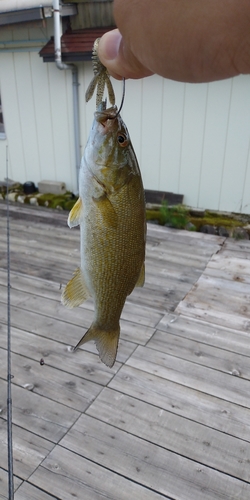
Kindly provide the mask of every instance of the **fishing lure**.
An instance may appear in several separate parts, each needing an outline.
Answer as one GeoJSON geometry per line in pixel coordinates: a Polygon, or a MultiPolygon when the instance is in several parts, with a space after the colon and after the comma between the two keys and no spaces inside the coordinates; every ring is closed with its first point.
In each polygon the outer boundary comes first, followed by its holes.
{"type": "Polygon", "coordinates": [[[105,85],[106,85],[108,93],[110,103],[113,107],[115,104],[115,96],[113,88],[107,68],[102,64],[98,56],[98,52],[97,51],[100,38],[97,38],[94,43],[92,53],[92,60],[94,75],[87,89],[85,96],[86,102],[87,102],[91,99],[96,88],[97,88],[96,99],[96,109],[98,109],[102,102],[105,89],[105,85]]]}

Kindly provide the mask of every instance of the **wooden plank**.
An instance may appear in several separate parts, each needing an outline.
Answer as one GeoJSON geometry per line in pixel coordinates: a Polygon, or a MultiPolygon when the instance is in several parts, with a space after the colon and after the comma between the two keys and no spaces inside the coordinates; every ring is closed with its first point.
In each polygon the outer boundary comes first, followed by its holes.
{"type": "MultiPolygon", "coordinates": [[[[140,305],[152,308],[161,312],[174,310],[179,301],[187,294],[193,281],[199,277],[200,273],[199,269],[192,269],[189,267],[178,265],[172,266],[168,263],[163,266],[157,262],[155,266],[152,261],[150,266],[147,258],[146,265],[146,281],[145,285],[142,289],[136,288],[128,299],[140,305]],[[154,297],[154,301],[152,303],[152,293],[154,297]]],[[[12,289],[23,290],[36,295],[53,298],[54,299],[60,299],[59,284],[55,286],[52,281],[39,279],[35,280],[33,276],[29,279],[27,275],[23,275],[19,272],[11,272],[11,283],[12,289]]],[[[22,263],[20,266],[20,255],[18,252],[17,259],[18,269],[25,271],[30,272],[30,254],[29,259],[28,270],[22,263]]],[[[0,269],[0,283],[5,286],[6,280],[6,272],[0,269]]],[[[48,265],[48,261],[42,263],[47,273],[48,265]]],[[[68,267],[67,274],[71,277],[71,263],[68,267]]],[[[83,307],[87,307],[86,303],[83,307]]],[[[39,274],[41,270],[39,267],[39,274]]]]}
{"type": "MultiPolygon", "coordinates": [[[[40,207],[29,205],[21,205],[18,203],[11,202],[9,208],[10,206],[10,220],[18,220],[21,218],[26,224],[28,220],[33,222],[38,223],[42,221],[46,221],[51,224],[56,221],[57,225],[61,222],[66,227],[67,223],[68,212],[54,209],[49,209],[45,207],[40,207]]],[[[0,199],[0,210],[2,217],[1,217],[2,221],[5,216],[6,218],[6,210],[7,212],[6,202],[0,199]]]]}
{"type": "MultiPolygon", "coordinates": [[[[11,288],[16,290],[23,291],[27,292],[34,295],[41,296],[54,300],[58,300],[60,291],[60,284],[52,281],[46,280],[32,276],[26,275],[16,272],[10,272],[11,288]]],[[[0,269],[0,285],[6,285],[7,274],[5,270],[0,269]]]]}
{"type": "MultiPolygon", "coordinates": [[[[12,326],[12,348],[13,352],[20,353],[34,360],[37,365],[38,376],[46,377],[45,372],[49,366],[64,371],[69,374],[76,376],[100,385],[106,385],[120,367],[120,363],[117,361],[112,370],[101,362],[96,351],[92,353],[90,348],[80,349],[72,354],[72,346],[62,343],[55,342],[37,335],[33,335],[26,331],[22,331],[12,326]],[[40,368],[40,358],[44,359],[45,365],[40,368]]],[[[30,367],[30,362],[28,361],[26,366],[30,367]]],[[[86,404],[87,402],[83,400],[82,405],[86,404]]],[[[97,388],[92,391],[95,394],[97,388]]],[[[91,391],[91,384],[88,389],[91,391]]],[[[4,341],[6,344],[6,336],[4,341]]],[[[74,396],[77,400],[77,395],[74,396]]],[[[92,349],[95,349],[93,345],[92,349]]]]}
{"type": "MultiPolygon", "coordinates": [[[[67,500],[71,497],[81,500],[102,500],[105,498],[112,500],[125,500],[134,498],[137,500],[159,500],[166,498],[151,489],[147,489],[126,477],[122,477],[108,469],[102,467],[92,461],[73,453],[66,449],[57,445],[44,462],[34,473],[30,478],[31,483],[52,494],[59,500],[67,500]]],[[[82,435],[81,438],[82,448],[84,448],[84,440],[82,435]]]]}
{"type": "MultiPolygon", "coordinates": [[[[50,360],[50,356],[45,357],[46,363],[42,368],[38,364],[39,359],[37,355],[35,359],[23,355],[12,353],[12,364],[14,367],[15,375],[12,383],[31,391],[53,401],[60,403],[70,408],[75,409],[81,412],[85,411],[102,389],[102,385],[99,385],[83,378],[84,370],[81,377],[70,374],[63,370],[63,363],[68,361],[58,356],[57,361],[58,367],[56,368],[49,366],[50,360]]],[[[0,377],[4,379],[6,372],[5,361],[0,365],[0,377]]],[[[21,348],[15,347],[17,338],[13,341],[15,350],[24,352],[23,344],[21,348]]],[[[0,348],[1,359],[3,359],[6,353],[0,348]]],[[[36,342],[33,351],[37,350],[36,342]]],[[[46,344],[43,348],[46,349],[46,344]]],[[[29,335],[29,341],[31,336],[29,335]]]]}
{"type": "Polygon", "coordinates": [[[157,330],[147,345],[149,348],[175,356],[181,359],[188,360],[194,363],[212,368],[234,376],[238,376],[246,380],[250,380],[250,351],[248,356],[245,354],[239,354],[220,348],[202,343],[198,340],[192,340],[185,336],[173,334],[167,331],[164,332],[157,330]]]}
{"type": "MultiPolygon", "coordinates": [[[[194,250],[190,250],[190,255],[187,251],[183,252],[179,252],[177,246],[173,244],[172,248],[172,252],[170,248],[165,254],[166,256],[164,260],[165,261],[178,265],[179,262],[182,265],[193,267],[202,267],[203,270],[207,264],[208,259],[211,257],[211,253],[209,251],[209,255],[204,256],[196,254],[194,250]]],[[[151,255],[157,262],[157,255],[159,252],[162,259],[163,259],[163,249],[156,249],[151,255]]],[[[147,256],[150,257],[149,251],[147,251],[147,256]]]]}
{"type": "MultiPolygon", "coordinates": [[[[15,251],[18,250],[22,254],[41,255],[41,260],[45,259],[45,262],[55,255],[60,258],[65,257],[69,258],[69,254],[76,259],[79,259],[80,251],[80,244],[79,231],[76,235],[79,237],[71,239],[69,234],[61,235],[50,235],[46,230],[43,234],[40,230],[38,235],[26,232],[26,230],[22,232],[19,230],[12,233],[11,238],[11,250],[15,251]]],[[[155,247],[151,247],[147,244],[147,250],[146,255],[148,260],[155,261],[158,265],[164,262],[179,264],[187,267],[194,266],[200,266],[204,267],[213,252],[209,249],[200,248],[198,253],[194,254],[194,247],[190,245],[184,248],[180,245],[174,242],[165,247],[161,246],[155,247]]],[[[3,240],[0,244],[3,250],[6,245],[3,240]]]]}
{"type": "Polygon", "coordinates": [[[165,475],[167,471],[164,466],[164,451],[156,447],[149,443],[132,436],[91,417],[83,414],[77,425],[74,426],[62,442],[61,445],[77,454],[94,462],[103,467],[108,468],[114,472],[154,491],[157,491],[165,496],[168,495],[165,484],[165,475]],[[162,466],[158,466],[161,462],[162,466]]]}
{"type": "Polygon", "coordinates": [[[203,305],[200,308],[200,304],[196,303],[195,306],[190,306],[187,301],[183,300],[178,305],[175,312],[184,316],[189,316],[206,322],[215,325],[225,326],[231,329],[239,330],[245,332],[249,332],[250,325],[249,318],[244,315],[237,315],[220,311],[221,310],[210,310],[203,305]]]}
{"type": "MultiPolygon", "coordinates": [[[[142,467],[141,481],[148,486],[147,480],[156,482],[154,488],[163,493],[171,496],[172,492],[164,490],[164,485],[161,485],[162,469],[166,460],[166,451],[170,451],[181,456],[235,477],[241,480],[249,482],[250,476],[249,464],[250,452],[250,443],[177,415],[131,397],[125,396],[115,391],[105,391],[101,396],[101,404],[98,398],[87,413],[96,418],[88,419],[86,415],[82,415],[78,421],[61,441],[62,445],[76,452],[81,453],[79,436],[84,434],[84,456],[93,460],[104,466],[109,466],[114,470],[124,475],[128,469],[130,477],[135,480],[134,471],[137,465],[140,469],[142,465],[133,463],[138,459],[142,461],[146,452],[144,447],[148,445],[149,468],[142,467]],[[112,456],[107,452],[112,448],[112,456]],[[155,463],[153,456],[158,456],[155,463]],[[110,416],[107,422],[107,412],[110,416]],[[110,437],[111,431],[114,437],[110,437]],[[160,477],[156,474],[160,472],[160,477]]],[[[164,473],[168,475],[168,469],[164,473]]]]}
{"type": "MultiPolygon", "coordinates": [[[[149,280],[155,281],[152,285],[147,283],[149,274],[147,269],[146,282],[143,288],[135,288],[130,298],[134,302],[154,309],[161,313],[165,311],[172,311],[189,290],[193,281],[193,277],[183,274],[179,271],[179,279],[173,277],[172,272],[169,276],[169,269],[164,282],[164,287],[160,287],[158,281],[156,284],[156,279],[153,280],[154,277],[153,270],[149,280]],[[155,300],[152,303],[152,294],[155,300]]],[[[32,276],[24,275],[18,272],[11,272],[11,287],[16,290],[25,291],[31,294],[57,300],[60,296],[60,285],[57,283],[32,276]]],[[[0,269],[0,285],[6,285],[6,271],[0,269]]],[[[84,307],[88,307],[86,303],[84,307]]]]}
{"type": "MultiPolygon", "coordinates": [[[[8,500],[8,475],[7,471],[0,468],[0,499],[3,500],[8,500]]],[[[14,477],[14,491],[16,491],[18,487],[22,482],[23,481],[15,476],[14,477]]]]}
{"type": "MultiPolygon", "coordinates": [[[[92,312],[88,309],[84,309],[83,313],[83,307],[73,309],[75,310],[64,307],[61,303],[59,293],[58,301],[31,295],[29,293],[17,291],[14,288],[11,292],[11,303],[14,307],[18,307],[26,311],[35,311],[41,315],[53,318],[70,323],[81,325],[86,327],[92,322],[92,312]]],[[[0,285],[0,302],[4,304],[6,297],[6,288],[0,285]]]]}
{"type": "MultiPolygon", "coordinates": [[[[79,420],[62,441],[62,446],[70,449],[76,453],[116,472],[165,496],[173,498],[179,498],[185,493],[185,499],[200,498],[223,498],[226,490],[229,498],[234,498],[243,491],[243,498],[250,489],[250,485],[245,489],[245,483],[219,472],[208,468],[201,463],[187,458],[182,454],[178,456],[176,452],[178,447],[178,435],[182,433],[182,440],[186,442],[185,446],[191,456],[194,448],[198,452],[197,440],[202,439],[197,425],[197,435],[195,436],[196,446],[190,446],[190,441],[194,442],[189,435],[189,423],[185,420],[185,427],[178,428],[178,420],[176,420],[177,427],[171,427],[171,415],[159,410],[116,393],[116,401],[115,406],[122,404],[124,417],[124,427],[130,430],[125,431],[86,415],[82,415],[79,420]],[[142,432],[145,439],[136,436],[137,427],[141,436],[142,432]],[[204,473],[199,477],[198,469],[201,467],[204,473]],[[229,490],[228,480],[229,478],[233,492],[229,490]],[[161,443],[159,447],[154,443],[154,439],[161,443]],[[121,403],[124,398],[129,405],[121,403]],[[173,443],[174,453],[172,452],[170,443],[173,443]],[[130,423],[126,426],[128,417],[130,416],[130,423]],[[80,443],[83,435],[84,446],[80,443]],[[138,410],[143,412],[138,414],[138,410]],[[134,416],[134,426],[132,421],[134,416]]],[[[209,461],[209,446],[203,442],[201,454],[203,461],[209,461]]],[[[240,476],[242,465],[238,463],[237,470],[240,476]]],[[[229,469],[230,465],[226,464],[226,457],[224,457],[225,466],[229,469]]],[[[214,457],[214,465],[217,457],[214,457]]],[[[206,432],[203,438],[206,439],[206,432]]],[[[112,404],[110,409],[112,414],[112,404]]],[[[213,449],[213,444],[209,443],[213,449]]],[[[221,457],[219,453],[219,462],[221,457]]],[[[247,471],[248,467],[243,469],[247,471]]]]}
{"type": "Polygon", "coordinates": [[[242,252],[248,252],[249,254],[250,248],[250,241],[248,240],[237,240],[233,238],[227,238],[224,245],[222,250],[224,255],[224,252],[229,251],[233,252],[239,258],[243,257],[242,256],[242,252]]]}
{"type": "MultiPolygon", "coordinates": [[[[65,252],[70,248],[75,250],[80,248],[80,238],[78,229],[69,232],[69,227],[61,228],[56,228],[47,224],[40,224],[40,228],[37,224],[23,225],[11,223],[11,243],[15,247],[15,243],[30,247],[35,246],[41,241],[41,249],[46,250],[48,243],[52,250],[55,249],[55,252],[65,252]]],[[[201,260],[209,258],[211,254],[219,248],[219,246],[206,244],[201,240],[203,244],[196,244],[197,240],[188,238],[185,234],[183,237],[174,238],[169,236],[157,245],[148,235],[147,248],[147,255],[153,257],[159,255],[163,258],[165,254],[167,258],[171,258],[174,250],[181,256],[187,256],[187,261],[191,260],[195,258],[201,260]]]]}
{"type": "Polygon", "coordinates": [[[40,489],[37,488],[25,481],[21,485],[17,490],[15,494],[15,500],[55,500],[55,497],[50,495],[49,493],[46,493],[40,489]]]}
{"type": "MultiPolygon", "coordinates": [[[[65,267],[59,266],[56,260],[52,261],[50,267],[48,264],[43,267],[40,259],[29,259],[29,256],[26,256],[25,261],[24,259],[20,260],[20,254],[18,258],[18,253],[14,256],[12,252],[11,266],[12,272],[22,272],[25,274],[60,283],[67,282],[72,277],[72,273],[73,269],[65,269],[65,267]]],[[[3,269],[7,269],[7,263],[5,258],[3,259],[0,258],[0,267],[3,269]]]]}
{"type": "MultiPolygon", "coordinates": [[[[54,303],[54,309],[59,312],[53,314],[53,303],[49,307],[52,315],[46,315],[46,308],[39,311],[39,297],[33,297],[32,308],[27,302],[20,304],[20,307],[11,306],[11,311],[12,325],[18,328],[50,338],[55,340],[62,341],[68,345],[74,345],[78,342],[92,322],[93,318],[93,312],[85,307],[81,306],[80,308],[72,310],[64,308],[60,303],[54,303]],[[36,304],[38,311],[36,312],[36,304]]],[[[131,313],[126,313],[127,320],[122,318],[120,322],[122,339],[134,343],[145,345],[154,332],[154,328],[145,324],[146,320],[142,318],[143,324],[139,324],[140,319],[135,316],[131,317],[131,313]],[[137,320],[136,324],[133,319],[137,320]]],[[[150,309],[141,308],[141,316],[145,309],[148,316],[148,322],[157,324],[162,317],[164,313],[154,313],[150,321],[150,309]]],[[[0,323],[6,324],[6,305],[0,301],[0,323]]],[[[127,310],[131,311],[132,307],[128,306],[127,310]]]]}
{"type": "MultiPolygon", "coordinates": [[[[40,221],[26,219],[26,214],[20,220],[10,219],[10,232],[11,238],[17,237],[23,241],[28,240],[35,241],[38,239],[42,241],[45,238],[52,243],[56,240],[63,241],[70,246],[74,241],[79,243],[80,237],[79,225],[70,230],[67,224],[67,218],[63,219],[65,224],[63,226],[57,225],[57,220],[52,219],[54,223],[53,225],[49,218],[44,218],[44,222],[38,222],[40,221]]],[[[0,213],[3,214],[0,222],[0,226],[3,230],[6,226],[6,213],[0,210],[0,213]]],[[[18,204],[20,207],[19,215],[22,214],[23,205],[18,204]]],[[[51,210],[55,217],[57,216],[52,209],[46,208],[47,212],[51,210]]],[[[43,207],[39,207],[40,210],[43,207]]],[[[68,212],[66,212],[67,216],[68,212]]]]}
{"type": "Polygon", "coordinates": [[[250,408],[249,393],[249,381],[206,367],[150,349],[146,347],[138,346],[128,361],[127,364],[143,371],[157,375],[167,380],[170,380],[222,399],[250,408]]]}
{"type": "MultiPolygon", "coordinates": [[[[13,425],[13,460],[14,474],[20,478],[27,479],[44,459],[52,449],[55,444],[37,435],[15,425],[13,425]]],[[[5,420],[0,419],[0,444],[1,448],[0,459],[0,468],[7,468],[8,459],[7,454],[7,425],[5,420]]]]}
{"type": "Polygon", "coordinates": [[[213,256],[209,262],[203,274],[216,278],[233,281],[247,283],[249,286],[250,282],[250,260],[244,259],[244,261],[240,258],[234,256],[230,257],[224,257],[223,252],[213,256]]]}
{"type": "Polygon", "coordinates": [[[157,225],[147,223],[147,229],[148,237],[155,238],[159,240],[163,241],[169,238],[172,240],[176,239],[180,241],[185,240],[190,242],[195,240],[198,246],[203,245],[209,246],[210,245],[214,246],[219,247],[225,242],[226,238],[215,235],[210,235],[203,233],[196,232],[184,230],[169,228],[157,225]]]}
{"type": "MultiPolygon", "coordinates": [[[[14,424],[55,443],[60,440],[63,436],[77,419],[79,417],[80,413],[54,401],[47,399],[45,405],[45,398],[26,389],[13,384],[12,387],[13,409],[13,424],[14,424]]],[[[6,420],[6,402],[2,399],[1,404],[2,410],[1,417],[6,420]]],[[[6,382],[0,378],[0,386],[2,395],[6,394],[6,382]]],[[[43,368],[38,363],[39,368],[43,368]]],[[[15,377],[15,373],[13,369],[13,373],[15,377]]]]}
{"type": "MultiPolygon", "coordinates": [[[[74,346],[84,334],[86,330],[79,326],[48,318],[32,312],[23,311],[22,309],[12,308],[11,313],[12,327],[39,335],[40,338],[31,339],[38,347],[37,357],[48,357],[48,351],[44,347],[47,343],[47,339],[52,339],[59,342],[59,345],[55,345],[53,351],[55,352],[69,349],[69,346],[74,346]]],[[[154,332],[154,329],[128,322],[121,321],[121,338],[119,345],[118,360],[123,363],[134,349],[134,345],[139,343],[146,344],[154,332]]],[[[110,369],[99,372],[100,366],[98,366],[98,371],[93,370],[92,364],[95,365],[97,360],[95,344],[87,343],[86,346],[82,346],[75,354],[84,363],[84,367],[89,365],[90,372],[92,376],[97,383],[101,383],[102,379],[106,384],[106,377],[113,373],[110,369]],[[80,352],[83,350],[90,353],[94,352],[96,354],[90,355],[80,352]]],[[[0,305],[0,330],[6,332],[6,308],[0,305]]],[[[71,361],[74,368],[74,357],[71,352],[67,361],[71,366],[71,361]]],[[[4,348],[6,346],[1,342],[4,348]]],[[[115,369],[118,369],[118,364],[115,369]]]]}
{"type": "MultiPolygon", "coordinates": [[[[43,297],[33,296],[25,292],[20,293],[20,292],[13,289],[11,295],[11,303],[14,307],[18,307],[28,311],[37,311],[41,315],[81,326],[89,327],[93,319],[93,306],[89,307],[90,301],[73,310],[62,306],[59,295],[57,302],[43,297]]],[[[155,327],[159,322],[163,315],[162,313],[153,310],[144,306],[139,306],[128,299],[125,304],[121,318],[126,321],[136,322],[147,327],[155,327]]],[[[0,286],[0,302],[3,303],[6,301],[6,289],[4,286],[0,286]]]]}
{"type": "Polygon", "coordinates": [[[226,302],[234,296],[236,302],[238,300],[242,301],[244,299],[249,300],[249,288],[248,284],[242,282],[237,280],[233,280],[229,281],[222,278],[215,278],[208,275],[202,275],[194,286],[190,294],[194,295],[196,293],[200,296],[202,292],[208,294],[208,300],[210,300],[210,296],[212,297],[216,295],[221,293],[223,295],[226,302]]]}
{"type": "MultiPolygon", "coordinates": [[[[17,249],[21,256],[24,254],[29,256],[31,255],[38,256],[41,260],[41,265],[45,264],[50,261],[54,256],[57,259],[62,260],[64,263],[70,261],[70,258],[73,259],[73,263],[80,261],[80,245],[71,246],[70,248],[64,248],[64,239],[62,245],[61,242],[56,239],[54,241],[54,246],[52,241],[49,242],[49,238],[46,243],[46,238],[41,237],[40,241],[35,239],[29,240],[25,239],[25,236],[23,239],[16,237],[11,237],[11,253],[15,253],[17,249]],[[50,249],[48,253],[48,243],[50,249]]],[[[0,251],[3,251],[6,246],[5,242],[0,243],[0,251]]]]}
{"type": "MultiPolygon", "coordinates": [[[[250,442],[249,423],[249,409],[205,393],[171,380],[167,380],[154,374],[150,373],[126,365],[125,364],[108,386],[122,394],[131,396],[143,402],[152,404],[160,410],[165,410],[212,428],[250,442]]],[[[92,414],[96,405],[105,400],[106,394],[106,389],[99,396],[97,402],[93,403],[86,413],[92,414]]],[[[111,413],[108,407],[106,412],[103,404],[101,415],[102,420],[109,422],[108,418],[111,419],[111,413]]],[[[117,422],[113,425],[119,426],[117,422]]]]}
{"type": "MultiPolygon", "coordinates": [[[[196,341],[200,345],[200,349],[202,352],[203,344],[205,344],[229,351],[234,354],[241,354],[244,356],[250,356],[250,352],[249,333],[238,330],[232,329],[219,325],[206,322],[192,317],[175,314],[166,314],[162,319],[158,325],[157,328],[163,332],[167,332],[174,335],[196,341]]],[[[199,357],[203,355],[201,351],[199,357]]],[[[228,356],[226,352],[224,356],[228,356]]],[[[162,340],[165,339],[163,335],[162,340]]]]}
{"type": "MultiPolygon", "coordinates": [[[[244,248],[244,247],[239,251],[237,252],[237,256],[242,259],[247,260],[249,260],[250,259],[250,255],[249,248],[242,249],[244,248]]],[[[225,250],[223,250],[223,256],[227,257],[231,257],[232,256],[232,252],[231,248],[230,250],[225,248],[225,250]]]]}
{"type": "Polygon", "coordinates": [[[205,314],[209,314],[211,317],[215,316],[213,322],[216,323],[219,315],[221,325],[225,321],[226,321],[225,325],[233,328],[237,328],[234,323],[230,324],[230,319],[234,322],[245,317],[246,320],[250,318],[250,310],[249,306],[250,296],[248,284],[240,281],[230,281],[218,278],[214,278],[207,275],[202,275],[192,289],[178,306],[175,312],[191,315],[197,314],[197,310],[204,310],[205,314]]]}

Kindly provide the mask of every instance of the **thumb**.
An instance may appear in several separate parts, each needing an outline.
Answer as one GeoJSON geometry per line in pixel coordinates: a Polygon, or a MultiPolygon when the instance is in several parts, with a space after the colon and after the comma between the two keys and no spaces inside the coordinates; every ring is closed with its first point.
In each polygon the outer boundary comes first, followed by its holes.
{"type": "Polygon", "coordinates": [[[101,38],[98,47],[98,56],[103,65],[107,68],[110,75],[117,79],[128,78],[137,79],[152,75],[153,73],[141,64],[134,55],[124,40],[118,29],[116,29],[104,34],[101,38]]]}

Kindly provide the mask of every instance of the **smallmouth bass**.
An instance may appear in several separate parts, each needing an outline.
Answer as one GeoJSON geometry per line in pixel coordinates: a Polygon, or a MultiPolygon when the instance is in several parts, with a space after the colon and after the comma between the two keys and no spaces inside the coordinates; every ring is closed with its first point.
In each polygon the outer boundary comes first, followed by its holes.
{"type": "MultiPolygon", "coordinates": [[[[79,178],[79,198],[69,214],[68,222],[69,228],[80,224],[81,254],[81,265],[67,285],[62,294],[62,303],[68,307],[76,307],[89,297],[93,297],[95,310],[93,323],[74,349],[91,340],[95,341],[100,358],[107,366],[112,367],[116,359],[120,330],[119,321],[126,298],[133,290],[135,286],[143,286],[145,275],[145,245],[146,231],[144,191],[139,166],[130,139],[128,131],[116,107],[112,107],[95,112],[93,124],[81,163],[79,178]]],[[[107,107],[102,103],[102,108],[107,107]]]]}

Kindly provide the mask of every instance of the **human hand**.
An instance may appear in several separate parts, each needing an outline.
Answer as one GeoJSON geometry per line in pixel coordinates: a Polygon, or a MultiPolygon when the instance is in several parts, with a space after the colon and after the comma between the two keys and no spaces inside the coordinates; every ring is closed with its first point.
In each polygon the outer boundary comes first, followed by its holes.
{"type": "Polygon", "coordinates": [[[183,82],[207,82],[232,77],[242,73],[250,73],[250,0],[244,0],[139,0],[114,0],[114,16],[119,29],[106,33],[99,42],[98,53],[101,61],[107,68],[110,74],[118,79],[124,78],[142,78],[156,73],[164,77],[183,82]]]}

